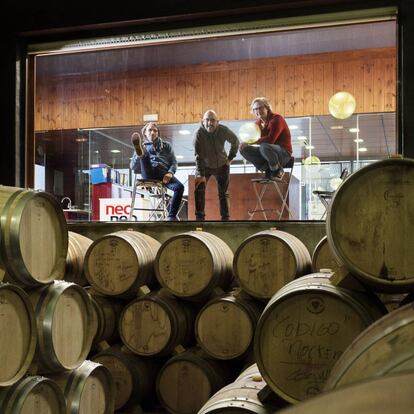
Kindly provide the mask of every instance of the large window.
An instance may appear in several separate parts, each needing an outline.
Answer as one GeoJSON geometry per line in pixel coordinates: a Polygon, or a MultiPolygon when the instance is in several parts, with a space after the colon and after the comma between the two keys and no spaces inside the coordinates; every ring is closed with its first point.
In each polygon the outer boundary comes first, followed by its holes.
{"type": "MultiPolygon", "coordinates": [[[[286,118],[291,129],[295,161],[294,174],[300,184],[299,195],[293,207],[295,218],[306,220],[323,218],[324,207],[313,191],[318,190],[334,191],[338,184],[338,178],[345,168],[351,172],[369,162],[394,154],[396,149],[396,21],[390,19],[383,21],[294,30],[263,32],[201,38],[165,44],[156,42],[99,50],[79,50],[62,53],[38,53],[35,58],[35,143],[34,186],[52,193],[62,202],[65,210],[72,210],[71,220],[99,220],[99,198],[129,197],[132,179],[128,164],[133,150],[129,137],[148,120],[157,120],[163,137],[172,143],[179,162],[178,176],[186,186],[185,198],[192,199],[186,183],[194,171],[193,133],[199,127],[202,114],[208,109],[215,109],[222,122],[238,134],[241,124],[254,120],[248,105],[255,96],[267,96],[275,110],[286,118]],[[354,96],[356,104],[355,112],[345,120],[330,115],[328,103],[333,94],[344,90],[354,96]],[[101,181],[92,176],[94,168],[103,171],[101,181]],[[98,185],[107,187],[106,192],[98,191],[98,185]]],[[[255,169],[238,155],[232,165],[232,174],[252,173],[255,169]]],[[[180,219],[193,219],[193,212],[184,209],[180,219]]],[[[205,213],[209,219],[208,204],[205,213]]]]}

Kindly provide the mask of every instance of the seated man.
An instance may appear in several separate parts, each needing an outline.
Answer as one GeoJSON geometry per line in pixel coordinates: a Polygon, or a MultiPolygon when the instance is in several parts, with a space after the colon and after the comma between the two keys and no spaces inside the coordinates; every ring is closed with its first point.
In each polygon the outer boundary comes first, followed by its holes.
{"type": "Polygon", "coordinates": [[[159,136],[159,130],[156,123],[150,122],[143,127],[142,133],[145,138],[144,142],[138,132],[133,133],[131,137],[131,141],[135,149],[130,165],[130,167],[136,174],[141,167],[141,174],[143,179],[154,179],[162,181],[165,186],[174,192],[169,208],[167,221],[176,221],[178,211],[182,198],[184,190],[184,186],[178,179],[174,177],[177,167],[177,161],[173,150],[171,144],[163,140],[159,136]]]}
{"type": "Polygon", "coordinates": [[[255,166],[257,170],[264,171],[266,179],[277,180],[282,179],[284,171],[283,167],[287,165],[292,155],[292,151],[291,136],[289,128],[284,118],[280,114],[273,113],[270,105],[266,98],[262,97],[258,97],[253,100],[250,107],[252,112],[257,117],[256,124],[260,130],[260,139],[251,145],[242,142],[239,147],[241,155],[255,166]]]}

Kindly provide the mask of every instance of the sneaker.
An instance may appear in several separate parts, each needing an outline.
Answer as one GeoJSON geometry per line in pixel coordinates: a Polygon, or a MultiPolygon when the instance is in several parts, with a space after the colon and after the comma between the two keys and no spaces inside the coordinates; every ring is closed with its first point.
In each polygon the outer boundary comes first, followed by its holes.
{"type": "Polygon", "coordinates": [[[140,135],[138,132],[134,132],[131,137],[131,142],[133,145],[135,149],[136,154],[140,157],[143,157],[144,153],[144,149],[142,144],[142,140],[140,135]]]}
{"type": "Polygon", "coordinates": [[[271,173],[272,173],[270,169],[269,168],[265,170],[264,180],[265,179],[270,180],[272,176],[271,173]]]}
{"type": "Polygon", "coordinates": [[[179,221],[177,217],[175,216],[168,216],[166,219],[166,221],[179,221]]]}
{"type": "Polygon", "coordinates": [[[278,170],[272,171],[271,172],[271,180],[281,180],[283,178],[284,172],[283,168],[279,168],[278,170]]]}

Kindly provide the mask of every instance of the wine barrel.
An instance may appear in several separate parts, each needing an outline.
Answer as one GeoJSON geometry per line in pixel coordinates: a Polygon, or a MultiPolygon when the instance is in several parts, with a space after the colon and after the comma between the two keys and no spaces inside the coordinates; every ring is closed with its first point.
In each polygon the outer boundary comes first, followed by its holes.
{"type": "Polygon", "coordinates": [[[316,246],[312,254],[312,268],[313,272],[319,272],[323,269],[329,269],[333,272],[335,272],[343,265],[337,258],[332,251],[331,247],[329,245],[327,236],[324,236],[319,242],[316,246]]]}
{"type": "Polygon", "coordinates": [[[386,375],[407,369],[414,368],[414,349],[413,345],[414,337],[414,303],[410,303],[400,308],[395,310],[378,320],[362,332],[343,353],[333,368],[325,386],[326,391],[358,381],[386,375]]]}
{"type": "Polygon", "coordinates": [[[20,380],[25,374],[34,357],[37,340],[37,336],[35,319],[33,307],[26,293],[20,288],[16,286],[8,284],[0,284],[0,359],[1,363],[0,376],[0,387],[9,386],[20,380]]]}
{"type": "Polygon", "coordinates": [[[90,246],[93,242],[91,239],[80,234],[69,231],[68,234],[68,251],[66,259],[66,264],[64,280],[75,283],[81,286],[86,286],[88,283],[85,276],[84,271],[84,259],[87,251],[90,246]]]}
{"type": "Polygon", "coordinates": [[[302,277],[288,284],[277,292],[268,303],[260,318],[256,330],[254,344],[255,357],[260,371],[270,388],[280,397],[290,403],[295,403],[320,393],[332,367],[355,337],[377,319],[385,314],[386,310],[380,300],[371,292],[357,292],[333,285],[329,274],[321,273],[302,277]]]}
{"type": "Polygon", "coordinates": [[[305,402],[284,410],[277,412],[280,414],[318,414],[331,412],[337,414],[387,414],[391,413],[396,414],[408,414],[412,412],[414,404],[414,394],[412,391],[412,386],[414,379],[414,369],[409,372],[399,373],[362,382],[320,395],[305,402]]]}
{"type": "Polygon", "coordinates": [[[255,329],[262,310],[260,306],[245,294],[238,292],[232,292],[212,299],[201,309],[197,316],[195,324],[195,333],[198,344],[207,354],[214,358],[221,359],[231,359],[240,358],[247,354],[252,347],[255,329]]]}
{"type": "Polygon", "coordinates": [[[92,287],[98,292],[104,295],[117,296],[130,299],[135,296],[140,286],[145,285],[151,285],[154,280],[154,262],[156,254],[160,246],[159,242],[150,236],[131,230],[120,231],[106,235],[94,241],[87,251],[84,264],[86,277],[92,287]]]}
{"type": "Polygon", "coordinates": [[[118,328],[118,322],[124,306],[122,302],[112,297],[104,296],[94,291],[93,288],[88,287],[84,289],[88,292],[91,300],[95,322],[95,334],[93,338],[92,347],[96,347],[101,341],[106,341],[110,343],[115,342],[119,339],[118,328]]]}
{"type": "Polygon", "coordinates": [[[305,245],[296,237],[288,233],[279,230],[271,229],[256,233],[244,240],[235,252],[233,267],[240,286],[244,290],[250,295],[258,299],[267,300],[283,286],[297,277],[301,276],[310,272],[311,268],[311,257],[305,245]]]}
{"type": "Polygon", "coordinates": [[[254,364],[243,371],[235,381],[221,389],[210,398],[198,412],[198,414],[214,414],[225,413],[232,414],[236,413],[269,414],[275,412],[276,407],[268,404],[264,405],[258,398],[258,392],[267,385],[261,376],[256,364],[254,364]]]}
{"type": "Polygon", "coordinates": [[[360,169],[347,178],[334,194],[326,220],[328,241],[335,254],[351,272],[378,291],[400,293],[404,293],[414,288],[414,256],[411,251],[414,240],[414,194],[412,190],[414,183],[414,160],[394,158],[376,162],[360,169]]]}
{"type": "Polygon", "coordinates": [[[93,357],[92,360],[105,366],[111,374],[115,387],[115,409],[117,410],[125,406],[151,398],[155,387],[155,380],[159,367],[157,363],[154,359],[141,357],[133,354],[129,351],[124,350],[120,345],[115,345],[100,352],[93,357]]]}
{"type": "Polygon", "coordinates": [[[120,317],[119,326],[119,331],[122,341],[129,350],[141,356],[161,356],[170,355],[177,345],[187,345],[193,337],[195,313],[188,304],[158,292],[155,292],[138,298],[127,304],[124,308],[120,317]]]}
{"type": "Polygon", "coordinates": [[[38,414],[66,414],[66,405],[64,396],[62,391],[56,383],[50,379],[39,376],[28,376],[11,386],[0,389],[0,412],[3,414],[29,414],[33,413],[38,414]]]}
{"type": "Polygon", "coordinates": [[[49,286],[32,290],[28,293],[35,310],[38,336],[38,344],[35,358],[40,374],[65,370],[71,370],[80,366],[85,359],[90,350],[94,332],[90,328],[92,321],[92,305],[89,297],[83,288],[75,284],[63,281],[56,281],[49,286]]]}
{"type": "Polygon", "coordinates": [[[67,406],[67,413],[74,414],[92,414],[96,413],[105,414],[114,414],[115,391],[111,373],[106,367],[101,364],[86,360],[77,368],[68,372],[63,372],[56,374],[50,374],[50,378],[56,382],[64,393],[67,406]]]}
{"type": "Polygon", "coordinates": [[[68,234],[66,222],[61,208],[55,199],[47,193],[21,189],[14,187],[0,186],[0,209],[1,213],[0,220],[1,227],[0,234],[0,252],[1,266],[7,271],[8,281],[23,287],[33,287],[47,284],[64,277],[66,257],[68,246],[68,234]]]}
{"type": "Polygon", "coordinates": [[[213,234],[201,231],[191,231],[174,236],[163,243],[157,254],[155,264],[155,271],[159,283],[175,296],[185,299],[197,301],[205,299],[218,287],[225,289],[229,287],[232,281],[232,267],[233,253],[225,242],[213,234]]]}
{"type": "Polygon", "coordinates": [[[190,348],[183,352],[174,356],[166,362],[159,372],[156,381],[156,389],[159,401],[170,413],[183,414],[191,414],[196,413],[215,392],[230,382],[228,373],[224,369],[221,364],[206,355],[197,348],[190,348]]]}

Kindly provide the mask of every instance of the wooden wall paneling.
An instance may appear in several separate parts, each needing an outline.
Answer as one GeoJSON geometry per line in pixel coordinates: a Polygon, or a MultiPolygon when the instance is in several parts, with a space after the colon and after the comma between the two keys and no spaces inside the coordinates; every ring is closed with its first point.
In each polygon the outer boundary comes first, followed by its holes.
{"type": "Polygon", "coordinates": [[[229,119],[238,119],[239,113],[238,115],[239,93],[239,71],[235,70],[231,70],[229,73],[229,92],[228,96],[229,106],[229,110],[228,115],[229,119]]]}
{"type": "Polygon", "coordinates": [[[364,64],[362,60],[358,60],[350,63],[353,67],[354,79],[354,97],[356,101],[356,108],[355,112],[360,113],[364,112],[364,64]]]}
{"type": "Polygon", "coordinates": [[[378,59],[375,59],[374,63],[373,84],[373,90],[374,112],[381,112],[385,111],[385,98],[384,94],[385,78],[385,66],[380,63],[382,62],[378,59]]]}
{"type": "Polygon", "coordinates": [[[216,111],[220,119],[225,119],[222,114],[222,102],[223,96],[221,90],[221,72],[215,70],[212,74],[212,109],[216,111]]]}
{"type": "Polygon", "coordinates": [[[159,116],[160,110],[160,102],[162,98],[160,96],[160,91],[159,78],[158,76],[154,76],[150,78],[151,92],[151,107],[150,114],[158,114],[159,116]]]}
{"type": "Polygon", "coordinates": [[[171,123],[169,119],[168,113],[169,107],[168,109],[170,91],[169,84],[170,79],[169,76],[163,76],[159,78],[159,91],[160,95],[159,112],[159,122],[160,124],[165,123],[171,123]]]}
{"type": "Polygon", "coordinates": [[[263,95],[267,97],[270,101],[272,105],[273,110],[275,110],[276,98],[277,100],[276,93],[276,68],[271,66],[266,66],[263,75],[262,73],[262,77],[264,81],[264,90],[263,95]]]}
{"type": "Polygon", "coordinates": [[[294,70],[294,116],[300,116],[304,114],[304,65],[295,65],[294,70]]]}
{"type": "Polygon", "coordinates": [[[273,107],[274,111],[283,115],[285,115],[285,101],[286,103],[285,94],[285,77],[284,66],[278,65],[280,66],[275,66],[276,80],[276,96],[273,102],[274,106],[273,107]]]}
{"type": "Polygon", "coordinates": [[[188,74],[186,77],[185,86],[184,109],[184,122],[187,123],[193,122],[194,118],[194,96],[195,86],[194,88],[193,78],[194,74],[188,74]]]}
{"type": "Polygon", "coordinates": [[[239,70],[239,87],[238,92],[239,96],[238,107],[238,119],[249,119],[251,116],[249,107],[250,103],[253,98],[250,98],[248,80],[249,82],[248,75],[249,71],[245,69],[241,69],[243,70],[239,70]]]}
{"type": "Polygon", "coordinates": [[[334,62],[333,67],[333,77],[334,93],[340,92],[344,90],[344,63],[342,62],[334,62]]]}
{"type": "Polygon", "coordinates": [[[313,109],[314,107],[313,114],[316,115],[323,115],[326,111],[326,101],[324,101],[324,64],[313,64],[314,73],[313,84],[314,88],[313,95],[313,109]]]}
{"type": "Polygon", "coordinates": [[[285,79],[285,111],[284,116],[295,116],[295,65],[284,65],[285,79]]]}
{"type": "Polygon", "coordinates": [[[324,83],[323,96],[322,103],[323,101],[324,110],[323,114],[329,113],[329,101],[332,96],[334,93],[333,63],[332,62],[328,62],[323,64],[324,83]]]}
{"type": "Polygon", "coordinates": [[[229,71],[228,70],[219,72],[220,74],[220,84],[219,88],[220,92],[220,108],[221,118],[224,119],[230,119],[229,116],[229,71]]]}
{"type": "Polygon", "coordinates": [[[395,110],[396,91],[395,50],[391,48],[363,51],[344,52],[230,62],[217,62],[213,64],[189,65],[179,67],[147,70],[115,74],[99,73],[82,77],[46,79],[38,78],[36,89],[35,130],[121,126],[143,122],[142,114],[159,113],[159,123],[198,122],[205,110],[211,108],[217,111],[221,119],[252,119],[248,106],[254,97],[263,95],[269,98],[275,111],[286,116],[328,115],[328,101],[335,91],[346,90],[354,94],[357,102],[356,112],[391,111],[395,110]]]}
{"type": "Polygon", "coordinates": [[[135,77],[130,77],[132,78],[125,78],[125,95],[126,103],[125,101],[126,109],[125,107],[126,114],[126,118],[125,120],[126,124],[132,125],[136,125],[137,123],[136,109],[134,99],[135,98],[134,93],[134,83],[135,77]]]}
{"type": "Polygon", "coordinates": [[[385,111],[396,111],[396,71],[395,59],[389,58],[384,60],[385,68],[385,111]]]}
{"type": "Polygon", "coordinates": [[[315,115],[314,106],[314,64],[307,64],[303,66],[303,111],[301,115],[306,114],[311,115],[315,115]]]}
{"type": "Polygon", "coordinates": [[[264,96],[270,99],[270,96],[266,87],[266,66],[259,66],[256,70],[256,96],[264,96]]]}
{"type": "Polygon", "coordinates": [[[194,122],[201,121],[203,113],[202,112],[202,74],[198,73],[196,73],[192,75],[192,81],[194,86],[193,97],[193,115],[192,120],[188,121],[190,122],[194,122]]]}
{"type": "Polygon", "coordinates": [[[178,75],[176,79],[176,122],[179,123],[184,123],[185,121],[185,102],[186,80],[186,75],[178,75]]]}
{"type": "Polygon", "coordinates": [[[374,74],[374,67],[372,62],[364,62],[364,76],[363,80],[364,84],[364,112],[374,112],[374,98],[373,94],[374,74]]]}
{"type": "Polygon", "coordinates": [[[204,114],[208,109],[212,109],[213,107],[213,100],[212,73],[204,72],[202,74],[202,113],[204,114]]]}

